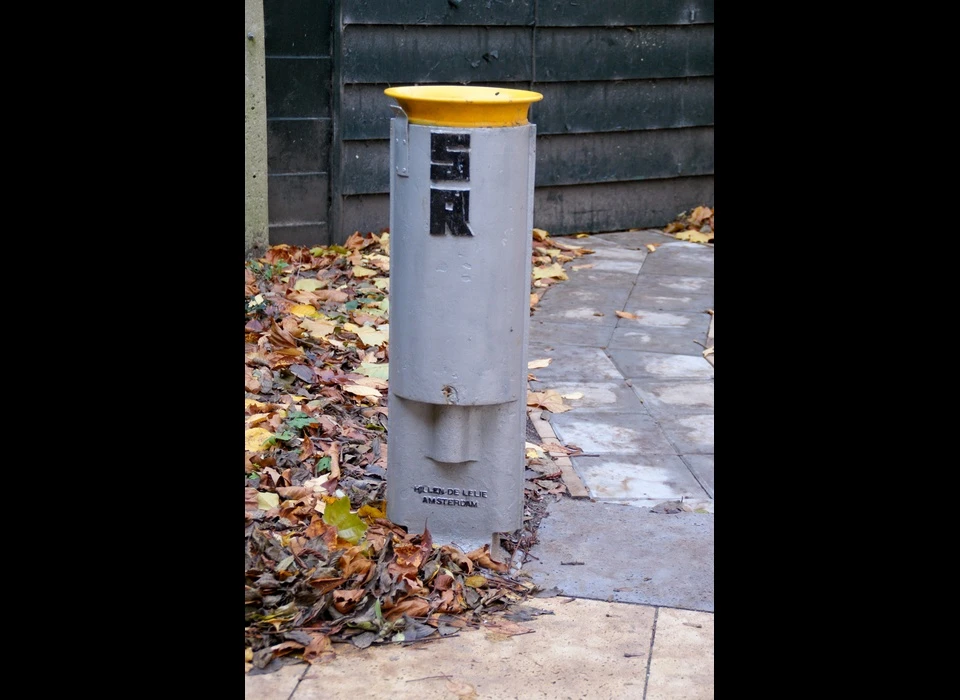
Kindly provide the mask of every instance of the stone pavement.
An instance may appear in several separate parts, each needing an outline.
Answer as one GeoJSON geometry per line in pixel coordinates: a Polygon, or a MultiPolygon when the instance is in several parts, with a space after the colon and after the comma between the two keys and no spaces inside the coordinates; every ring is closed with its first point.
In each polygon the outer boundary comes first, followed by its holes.
{"type": "Polygon", "coordinates": [[[703,358],[704,345],[713,346],[714,248],[677,240],[658,231],[631,231],[560,240],[596,251],[565,265],[570,279],[546,289],[532,317],[528,359],[552,358],[548,367],[532,370],[531,390],[552,389],[582,398],[565,400],[574,410],[556,414],[535,412],[531,415],[541,436],[580,447],[584,455],[559,459],[571,496],[550,504],[539,529],[539,540],[520,569],[553,597],[537,598],[521,607],[531,613],[523,634],[508,634],[494,627],[404,648],[388,645],[361,649],[336,644],[334,661],[314,666],[288,665],[273,674],[245,675],[245,697],[252,700],[306,700],[314,698],[558,698],[664,700],[711,700],[714,696],[714,534],[713,357],[703,358]],[[627,311],[638,318],[620,318],[615,311],[627,311]]]}

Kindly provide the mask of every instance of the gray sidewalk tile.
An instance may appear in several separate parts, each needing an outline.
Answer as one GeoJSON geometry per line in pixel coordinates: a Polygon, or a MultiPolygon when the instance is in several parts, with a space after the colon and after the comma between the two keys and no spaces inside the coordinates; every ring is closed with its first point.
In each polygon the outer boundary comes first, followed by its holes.
{"type": "Polygon", "coordinates": [[[570,323],[542,320],[535,314],[530,321],[530,332],[529,343],[550,345],[554,344],[586,346],[597,348],[602,348],[607,346],[613,334],[614,327],[610,325],[570,323]]]}
{"type": "Polygon", "coordinates": [[[639,274],[649,251],[645,249],[630,250],[617,246],[598,246],[593,249],[594,253],[580,257],[576,265],[593,263],[594,267],[590,269],[594,272],[626,273],[639,274]]]}
{"type": "Polygon", "coordinates": [[[637,381],[632,383],[632,389],[653,416],[673,416],[693,414],[702,414],[714,411],[714,380],[705,381],[679,380],[665,381],[637,381]]]}
{"type": "Polygon", "coordinates": [[[660,427],[669,440],[676,448],[676,454],[714,454],[714,416],[713,413],[661,418],[657,419],[660,427]]]}
{"type": "Polygon", "coordinates": [[[600,499],[653,499],[657,502],[685,499],[705,499],[708,495],[682,460],[674,455],[648,455],[631,454],[627,455],[605,455],[598,457],[573,457],[572,461],[588,489],[592,497],[600,499]]]}
{"type": "Polygon", "coordinates": [[[714,498],[714,454],[682,454],[680,456],[707,491],[711,499],[714,498]]]}
{"type": "MultiPolygon", "coordinates": [[[[612,345],[607,353],[626,378],[649,378],[660,380],[685,378],[700,379],[713,379],[714,369],[699,352],[694,356],[650,352],[617,348],[612,345]]],[[[617,337],[614,333],[614,343],[617,337]]]]}
{"type": "Polygon", "coordinates": [[[688,328],[705,337],[710,325],[711,315],[701,312],[648,310],[637,308],[628,301],[626,305],[626,311],[637,316],[636,319],[618,317],[618,326],[629,330],[638,327],[674,328],[688,328]]]}
{"type": "Polygon", "coordinates": [[[714,277],[714,251],[701,245],[682,242],[676,242],[661,245],[655,253],[649,255],[643,266],[643,275],[658,275],[693,276],[714,277]]]}
{"type": "Polygon", "coordinates": [[[527,362],[548,358],[553,361],[546,367],[528,370],[528,373],[534,376],[534,380],[549,383],[556,381],[574,381],[578,380],[593,381],[622,380],[622,375],[602,349],[569,345],[549,345],[530,342],[528,349],[527,362]]]}
{"type": "Polygon", "coordinates": [[[636,326],[632,328],[617,326],[608,341],[608,347],[643,351],[660,354],[694,355],[702,357],[703,345],[698,345],[695,341],[706,344],[706,330],[702,333],[685,327],[664,327],[636,326]]]}
{"type": "Polygon", "coordinates": [[[595,264],[588,258],[582,258],[582,262],[575,262],[565,268],[568,275],[568,280],[553,284],[543,290],[542,298],[551,295],[562,295],[570,290],[586,287],[613,287],[619,289],[632,289],[638,273],[627,271],[609,271],[597,270],[595,264]],[[573,267],[590,265],[594,267],[582,267],[578,270],[573,267]]]}
{"type": "MultiPolygon", "coordinates": [[[[612,453],[667,454],[678,454],[651,416],[641,413],[590,412],[576,410],[559,414],[552,414],[550,422],[559,439],[565,444],[577,445],[585,454],[612,453]]],[[[697,453],[703,450],[689,450],[697,453]]],[[[574,465],[577,458],[573,456],[574,465]]]]}
{"type": "Polygon", "coordinates": [[[557,290],[552,288],[547,291],[537,306],[537,317],[544,320],[585,323],[614,326],[618,318],[614,312],[622,310],[630,292],[630,288],[600,287],[583,286],[557,290]]]}
{"type": "Polygon", "coordinates": [[[658,611],[654,646],[652,654],[645,700],[715,700],[714,614],[695,611],[662,608],[658,611]]]}
{"type": "Polygon", "coordinates": [[[715,281],[713,277],[702,277],[675,275],[646,275],[642,273],[638,278],[639,288],[634,291],[638,294],[643,294],[667,296],[685,296],[698,297],[703,296],[714,297],[715,281]]]}
{"type": "Polygon", "coordinates": [[[715,300],[713,295],[695,295],[678,292],[662,293],[650,293],[646,284],[641,281],[628,298],[625,309],[635,313],[639,310],[674,311],[704,314],[705,310],[714,308],[715,300]]]}
{"type": "Polygon", "coordinates": [[[617,232],[611,233],[595,234],[588,238],[577,240],[590,241],[594,241],[598,239],[616,244],[616,245],[630,249],[637,249],[644,248],[648,244],[660,244],[676,242],[675,238],[660,231],[653,229],[644,229],[646,230],[617,232]]]}
{"type": "MultiPolygon", "coordinates": [[[[537,558],[524,564],[523,569],[530,574],[534,583],[546,589],[556,587],[566,595],[621,602],[668,606],[709,612],[714,610],[714,516],[706,513],[652,513],[649,509],[570,499],[562,499],[549,505],[549,517],[544,518],[538,531],[538,542],[529,552],[537,558]],[[569,562],[584,562],[570,566],[569,562]]],[[[589,695],[585,697],[617,697],[589,695]]]]}
{"type": "Polygon", "coordinates": [[[554,382],[535,381],[529,383],[532,391],[556,390],[562,395],[574,395],[578,393],[583,394],[582,398],[564,398],[564,402],[576,410],[648,413],[647,410],[630,387],[621,379],[620,381],[597,382],[580,381],[554,382]]]}

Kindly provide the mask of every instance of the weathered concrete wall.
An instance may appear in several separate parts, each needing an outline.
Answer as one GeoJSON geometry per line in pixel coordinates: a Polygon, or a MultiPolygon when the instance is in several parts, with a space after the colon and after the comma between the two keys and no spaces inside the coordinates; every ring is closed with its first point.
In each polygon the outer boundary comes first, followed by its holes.
{"type": "Polygon", "coordinates": [[[256,256],[268,246],[268,203],[266,107],[264,31],[263,0],[245,0],[245,42],[246,46],[245,65],[245,257],[256,256]]]}

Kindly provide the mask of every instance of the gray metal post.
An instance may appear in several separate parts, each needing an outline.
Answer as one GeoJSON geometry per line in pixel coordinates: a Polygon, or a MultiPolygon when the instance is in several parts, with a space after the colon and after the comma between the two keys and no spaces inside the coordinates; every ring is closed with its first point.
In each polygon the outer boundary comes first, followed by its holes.
{"type": "Polygon", "coordinates": [[[435,541],[452,542],[467,551],[489,543],[495,556],[500,553],[498,533],[513,531],[522,526],[526,389],[536,128],[525,120],[528,106],[541,96],[526,91],[507,91],[522,101],[523,119],[507,119],[508,126],[460,126],[465,121],[491,122],[474,102],[464,107],[467,119],[458,119],[460,103],[494,88],[450,86],[448,110],[458,125],[448,125],[443,113],[416,120],[418,103],[400,99],[391,123],[391,183],[390,198],[391,296],[387,510],[388,518],[416,532],[428,527],[435,541]]]}

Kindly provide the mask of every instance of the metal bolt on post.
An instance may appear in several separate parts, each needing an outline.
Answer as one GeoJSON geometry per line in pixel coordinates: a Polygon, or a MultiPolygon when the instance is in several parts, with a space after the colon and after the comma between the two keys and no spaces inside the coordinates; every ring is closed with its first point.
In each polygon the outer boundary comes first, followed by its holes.
{"type": "Polygon", "coordinates": [[[390,190],[391,306],[387,507],[388,518],[416,532],[428,527],[435,540],[453,543],[468,551],[489,543],[494,559],[502,560],[498,536],[522,527],[529,293],[531,268],[536,127],[528,121],[529,106],[543,97],[537,92],[478,86],[436,85],[388,88],[385,93],[396,101],[391,126],[390,190]]]}

